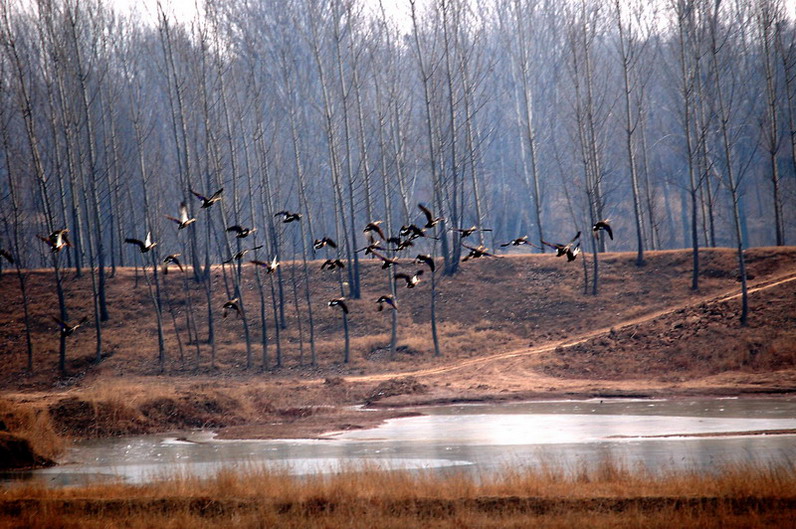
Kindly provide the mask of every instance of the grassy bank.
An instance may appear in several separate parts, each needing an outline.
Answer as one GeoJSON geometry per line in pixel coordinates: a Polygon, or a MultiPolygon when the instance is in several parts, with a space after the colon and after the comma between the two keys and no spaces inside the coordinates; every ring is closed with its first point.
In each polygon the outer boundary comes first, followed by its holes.
{"type": "Polygon", "coordinates": [[[0,528],[24,527],[37,528],[79,527],[128,528],[159,527],[223,527],[246,528],[273,527],[347,528],[400,527],[448,528],[563,527],[721,527],[726,528],[789,527],[796,521],[796,466],[789,464],[775,467],[743,466],[724,467],[713,473],[678,471],[651,473],[606,461],[593,466],[562,470],[553,467],[538,469],[507,469],[495,476],[476,478],[466,473],[451,474],[366,471],[302,478],[256,469],[241,473],[222,472],[209,481],[186,477],[143,486],[107,485],[56,490],[32,487],[0,490],[0,528]]]}

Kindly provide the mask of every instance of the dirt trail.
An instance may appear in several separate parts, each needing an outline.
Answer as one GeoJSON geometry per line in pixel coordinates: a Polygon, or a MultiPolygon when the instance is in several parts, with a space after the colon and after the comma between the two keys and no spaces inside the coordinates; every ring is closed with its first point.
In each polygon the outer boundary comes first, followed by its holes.
{"type": "MultiPolygon", "coordinates": [[[[741,297],[741,293],[734,290],[717,295],[706,296],[682,304],[635,318],[597,329],[574,338],[556,341],[542,346],[525,348],[459,361],[448,365],[418,370],[345,377],[347,382],[381,382],[395,378],[406,377],[424,377],[446,373],[470,367],[484,365],[514,358],[536,355],[562,348],[569,348],[610,333],[650,321],[666,315],[674,313],[680,310],[698,306],[705,303],[720,303],[741,297]]],[[[789,273],[757,282],[754,286],[748,288],[748,295],[775,287],[796,280],[796,273],[789,273]]]]}

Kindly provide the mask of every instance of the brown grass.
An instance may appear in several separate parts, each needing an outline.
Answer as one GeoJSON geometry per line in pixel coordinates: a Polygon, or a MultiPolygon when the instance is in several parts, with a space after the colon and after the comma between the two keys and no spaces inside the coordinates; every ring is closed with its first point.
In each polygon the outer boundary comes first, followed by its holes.
{"type": "Polygon", "coordinates": [[[796,468],[791,464],[776,467],[736,466],[717,469],[714,473],[673,471],[651,474],[642,470],[624,468],[608,460],[591,467],[524,469],[508,469],[496,475],[476,477],[467,473],[384,472],[372,470],[349,471],[340,474],[299,478],[255,468],[243,473],[223,471],[208,480],[184,477],[139,487],[120,484],[52,490],[38,487],[17,487],[0,491],[0,528],[23,527],[131,527],[327,527],[552,527],[753,527],[788,526],[796,519],[796,468]]]}

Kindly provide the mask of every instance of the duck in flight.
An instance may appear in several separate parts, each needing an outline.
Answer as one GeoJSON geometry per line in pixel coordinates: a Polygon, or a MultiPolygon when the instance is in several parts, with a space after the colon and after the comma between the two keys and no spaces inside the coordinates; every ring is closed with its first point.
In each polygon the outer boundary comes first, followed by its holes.
{"type": "Polygon", "coordinates": [[[154,248],[158,243],[152,241],[151,236],[151,232],[147,232],[146,238],[143,242],[140,240],[132,238],[126,238],[125,242],[130,244],[134,244],[138,246],[142,254],[148,252],[154,248]]]}
{"type": "Polygon", "coordinates": [[[251,260],[250,262],[255,265],[260,266],[265,268],[268,275],[276,271],[280,263],[278,261],[276,256],[269,262],[258,260],[251,260]]]}
{"type": "Polygon", "coordinates": [[[425,229],[429,229],[434,227],[439,223],[445,220],[443,217],[435,217],[431,210],[421,203],[419,203],[418,207],[422,212],[426,218],[426,222],[424,226],[425,229]]]}
{"type": "Polygon", "coordinates": [[[338,297],[340,298],[335,298],[328,301],[327,304],[330,307],[339,307],[343,312],[346,316],[349,312],[349,310],[344,297],[338,297]]]}
{"type": "Polygon", "coordinates": [[[377,305],[377,311],[382,311],[384,308],[384,304],[388,305],[394,310],[398,310],[397,303],[393,295],[389,294],[380,296],[376,301],[377,305]]]}
{"type": "Polygon", "coordinates": [[[14,264],[16,262],[15,261],[12,254],[8,251],[2,248],[0,248],[0,256],[1,256],[7,260],[10,264],[14,264]]]}
{"type": "Polygon", "coordinates": [[[227,264],[233,261],[240,261],[249,251],[253,251],[259,249],[263,247],[263,245],[259,245],[253,247],[249,249],[244,249],[240,251],[235,254],[230,258],[224,261],[223,260],[223,264],[227,264]]]}
{"type": "Polygon", "coordinates": [[[167,215],[165,215],[166,218],[174,222],[178,225],[178,230],[182,230],[196,221],[196,219],[189,216],[187,204],[185,202],[181,202],[179,210],[179,218],[174,217],[167,215]]]}
{"type": "Polygon", "coordinates": [[[492,229],[486,228],[481,228],[474,225],[469,228],[451,228],[451,231],[459,232],[460,238],[464,238],[468,237],[477,231],[481,231],[484,232],[488,231],[492,231],[492,229]]]}
{"type": "Polygon", "coordinates": [[[608,220],[601,220],[594,224],[592,228],[595,239],[599,239],[599,232],[604,231],[608,234],[610,239],[613,240],[613,236],[612,229],[610,225],[608,220]]]}
{"type": "Polygon", "coordinates": [[[227,318],[229,311],[234,310],[239,317],[241,314],[239,303],[239,298],[236,297],[227,301],[222,305],[223,313],[223,318],[227,318]]]}
{"type": "Polygon", "coordinates": [[[295,212],[291,212],[287,210],[282,211],[278,212],[273,217],[282,217],[282,223],[290,223],[295,221],[299,221],[303,216],[299,213],[295,212]]]}
{"type": "Polygon", "coordinates": [[[206,209],[210,207],[217,202],[221,200],[224,188],[222,187],[214,193],[209,197],[203,195],[192,190],[190,192],[202,201],[201,209],[206,209]]]}
{"type": "Polygon", "coordinates": [[[463,247],[468,249],[469,253],[461,261],[466,261],[471,259],[475,259],[483,257],[498,257],[494,254],[490,253],[486,247],[480,244],[478,247],[473,247],[462,243],[463,247]]]}
{"type": "Polygon", "coordinates": [[[330,270],[343,269],[345,268],[345,264],[339,259],[327,259],[323,262],[321,266],[321,271],[326,269],[330,270]]]}
{"type": "Polygon", "coordinates": [[[165,257],[162,261],[162,267],[161,267],[163,276],[168,274],[169,264],[173,263],[179,268],[181,272],[185,272],[184,271],[183,267],[178,258],[182,254],[178,253],[174,253],[176,254],[171,254],[165,257]]]}
{"type": "Polygon", "coordinates": [[[419,284],[420,280],[420,276],[424,273],[422,269],[417,271],[412,275],[405,273],[397,273],[393,275],[396,280],[400,279],[404,280],[407,288],[413,288],[419,284]]]}
{"type": "Polygon", "coordinates": [[[254,227],[250,228],[237,225],[233,225],[226,228],[225,232],[235,232],[237,238],[242,239],[247,237],[257,229],[254,227]]]}
{"type": "Polygon", "coordinates": [[[72,245],[67,236],[69,229],[60,229],[51,233],[49,236],[45,237],[37,234],[38,238],[50,246],[51,252],[56,253],[60,252],[63,248],[68,246],[71,247],[72,245]]]}
{"type": "Polygon", "coordinates": [[[435,263],[433,259],[430,255],[426,254],[418,254],[415,258],[413,262],[416,264],[422,263],[428,266],[432,273],[435,272],[435,263]]]}
{"type": "Polygon", "coordinates": [[[369,234],[375,232],[382,240],[386,239],[384,232],[380,226],[383,222],[382,220],[375,220],[377,221],[372,221],[367,224],[363,230],[363,233],[369,234]]]}
{"type": "Polygon", "coordinates": [[[576,235],[571,239],[569,243],[565,244],[557,243],[550,243],[543,240],[541,241],[543,244],[556,250],[556,256],[560,257],[567,254],[567,250],[572,248],[579,239],[582,233],[579,230],[576,235]]]}
{"type": "Polygon", "coordinates": [[[314,240],[313,247],[315,250],[319,250],[327,246],[331,248],[337,248],[336,242],[332,239],[328,237],[322,237],[324,238],[314,240]]]}
{"type": "Polygon", "coordinates": [[[370,253],[382,261],[381,269],[386,269],[393,265],[398,265],[398,261],[395,259],[389,258],[373,250],[370,251],[370,253]]]}
{"type": "Polygon", "coordinates": [[[59,318],[55,316],[51,316],[54,321],[59,325],[59,331],[62,336],[66,337],[71,335],[80,327],[88,322],[88,317],[83,317],[79,322],[74,325],[70,325],[59,318]]]}

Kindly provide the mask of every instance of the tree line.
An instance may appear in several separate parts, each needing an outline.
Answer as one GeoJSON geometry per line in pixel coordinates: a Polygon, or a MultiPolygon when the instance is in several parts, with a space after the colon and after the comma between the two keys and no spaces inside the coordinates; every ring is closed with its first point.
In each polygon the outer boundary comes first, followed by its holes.
{"type": "MultiPolygon", "coordinates": [[[[607,218],[620,238],[584,238],[584,292],[598,294],[601,251],[633,251],[641,267],[647,250],[687,247],[693,250],[692,288],[699,287],[699,247],[737,247],[746,321],[744,247],[785,244],[796,223],[792,206],[796,187],[796,28],[783,0],[665,0],[651,4],[641,0],[401,0],[398,18],[379,0],[207,0],[192,19],[178,19],[160,4],[153,20],[118,12],[101,0],[0,0],[0,246],[13,256],[28,321],[26,269],[52,267],[62,322],[70,318],[62,281],[66,272],[91,276],[98,358],[102,357],[102,325],[114,316],[105,299],[105,285],[120,267],[139,266],[158,321],[159,351],[163,362],[165,318],[172,318],[159,267],[166,256],[179,254],[188,272],[182,278],[188,343],[198,343],[197,313],[205,311],[207,326],[202,332],[215,354],[212,267],[247,249],[301,266],[269,273],[256,266],[259,303],[240,303],[250,367],[253,363],[248,323],[250,314],[259,311],[264,365],[280,365],[279,330],[285,328],[285,299],[305,306],[309,344],[314,344],[309,268],[321,236],[338,241],[332,255],[343,264],[337,276],[341,297],[359,298],[362,227],[378,219],[388,237],[423,217],[415,206],[423,201],[442,219],[416,248],[441,259],[440,273],[454,275],[469,250],[462,231],[474,225],[473,244],[490,247],[525,234],[543,252],[543,241],[569,241],[574,233],[607,218]],[[190,216],[201,208],[195,194],[207,197],[223,187],[225,198],[184,231],[171,221],[185,203],[190,216]],[[67,228],[71,247],[60,253],[35,238],[67,228]],[[159,244],[146,254],[124,240],[149,235],[159,244]],[[246,239],[228,235],[229,226],[257,227],[246,239]],[[203,285],[203,300],[191,297],[189,280],[203,285]],[[299,223],[283,223],[284,211],[301,213],[299,223]],[[266,356],[270,345],[277,347],[273,361],[266,356]]],[[[223,286],[229,299],[241,299],[242,259],[223,267],[223,286]]],[[[62,370],[67,344],[62,332],[60,361],[62,370]]],[[[386,275],[393,295],[396,279],[386,275]]]]}

